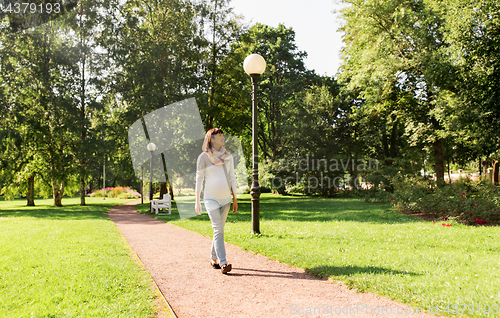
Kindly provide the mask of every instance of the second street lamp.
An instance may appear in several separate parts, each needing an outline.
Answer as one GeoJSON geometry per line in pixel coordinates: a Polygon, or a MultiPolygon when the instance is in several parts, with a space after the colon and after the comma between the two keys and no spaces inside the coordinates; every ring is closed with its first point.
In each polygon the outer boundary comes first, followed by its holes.
{"type": "Polygon", "coordinates": [[[243,65],[245,72],[252,78],[252,135],[253,157],[253,167],[251,193],[252,200],[251,212],[252,218],[252,234],[260,234],[259,225],[259,217],[260,211],[259,207],[260,201],[260,187],[258,179],[258,158],[257,127],[258,129],[257,122],[258,113],[257,106],[257,85],[260,75],[265,71],[266,63],[263,57],[258,54],[251,54],[245,58],[243,65]]]}
{"type": "Polygon", "coordinates": [[[153,195],[152,191],[153,191],[152,187],[153,177],[153,154],[156,148],[156,145],[153,143],[149,143],[147,146],[148,151],[150,151],[150,193],[149,197],[150,201],[150,211],[151,213],[153,195]]]}

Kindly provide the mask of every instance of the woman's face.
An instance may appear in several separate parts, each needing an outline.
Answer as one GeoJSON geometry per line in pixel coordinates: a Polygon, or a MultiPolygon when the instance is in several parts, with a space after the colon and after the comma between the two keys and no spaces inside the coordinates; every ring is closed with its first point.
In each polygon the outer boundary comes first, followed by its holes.
{"type": "Polygon", "coordinates": [[[224,135],[222,134],[218,134],[216,135],[212,135],[213,139],[213,144],[214,148],[218,149],[222,146],[224,145],[225,141],[224,135]]]}

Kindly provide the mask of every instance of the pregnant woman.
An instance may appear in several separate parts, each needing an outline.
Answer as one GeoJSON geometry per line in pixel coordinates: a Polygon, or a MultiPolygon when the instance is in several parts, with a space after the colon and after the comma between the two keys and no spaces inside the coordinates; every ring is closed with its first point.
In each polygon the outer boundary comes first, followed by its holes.
{"type": "Polygon", "coordinates": [[[234,162],[232,156],[224,147],[225,140],[222,130],[218,128],[212,128],[206,134],[202,147],[202,151],[197,160],[196,187],[196,197],[195,210],[197,214],[201,215],[202,211],[200,201],[200,197],[203,181],[205,179],[204,196],[204,204],[210,218],[213,230],[213,238],[211,250],[211,264],[213,268],[220,269],[223,274],[229,273],[233,266],[226,261],[226,255],[224,243],[224,227],[230,206],[231,200],[231,194],[233,201],[233,214],[237,212],[236,183],[236,179],[234,169],[234,162]]]}

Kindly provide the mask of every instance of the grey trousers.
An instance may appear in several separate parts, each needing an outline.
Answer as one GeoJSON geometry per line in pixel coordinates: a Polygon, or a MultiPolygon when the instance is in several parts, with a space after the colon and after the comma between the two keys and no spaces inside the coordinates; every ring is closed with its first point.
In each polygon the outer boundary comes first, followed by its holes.
{"type": "Polygon", "coordinates": [[[226,259],[226,255],[224,243],[224,227],[227,217],[230,208],[231,198],[225,199],[218,199],[204,198],[205,207],[209,215],[212,224],[213,232],[213,237],[211,251],[211,259],[217,260],[221,266],[227,263],[226,259]]]}

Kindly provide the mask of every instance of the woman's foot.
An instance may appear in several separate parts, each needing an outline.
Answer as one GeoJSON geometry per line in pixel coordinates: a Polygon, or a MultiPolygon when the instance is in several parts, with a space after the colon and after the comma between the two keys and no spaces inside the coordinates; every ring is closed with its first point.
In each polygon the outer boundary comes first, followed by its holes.
{"type": "Polygon", "coordinates": [[[231,271],[232,267],[232,265],[230,264],[225,264],[221,266],[221,270],[222,274],[225,274],[231,271]]]}
{"type": "Polygon", "coordinates": [[[220,265],[216,262],[218,261],[212,260],[211,261],[211,266],[215,269],[221,269],[220,265]]]}

